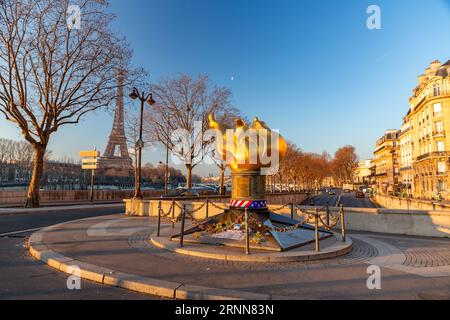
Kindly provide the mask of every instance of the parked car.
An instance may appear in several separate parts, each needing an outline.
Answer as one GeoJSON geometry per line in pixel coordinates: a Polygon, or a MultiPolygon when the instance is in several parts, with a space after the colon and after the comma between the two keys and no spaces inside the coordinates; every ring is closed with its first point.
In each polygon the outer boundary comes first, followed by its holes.
{"type": "Polygon", "coordinates": [[[327,193],[332,196],[336,195],[336,192],[333,190],[331,190],[327,193]]]}
{"type": "Polygon", "coordinates": [[[359,198],[365,198],[365,196],[364,192],[360,191],[357,191],[356,193],[356,197],[359,198]]]}
{"type": "Polygon", "coordinates": [[[351,193],[351,190],[349,189],[344,189],[344,193],[351,193]]]}

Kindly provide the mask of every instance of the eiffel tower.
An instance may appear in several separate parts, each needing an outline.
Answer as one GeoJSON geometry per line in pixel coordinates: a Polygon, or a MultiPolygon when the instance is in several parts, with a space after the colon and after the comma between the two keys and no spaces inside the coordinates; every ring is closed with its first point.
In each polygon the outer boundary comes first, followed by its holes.
{"type": "Polygon", "coordinates": [[[124,80],[122,72],[118,77],[118,93],[116,99],[115,115],[112,129],[107,146],[103,155],[99,160],[99,175],[111,177],[130,177],[134,175],[134,170],[133,163],[128,151],[126,140],[124,125],[124,99],[123,84],[124,80]]]}

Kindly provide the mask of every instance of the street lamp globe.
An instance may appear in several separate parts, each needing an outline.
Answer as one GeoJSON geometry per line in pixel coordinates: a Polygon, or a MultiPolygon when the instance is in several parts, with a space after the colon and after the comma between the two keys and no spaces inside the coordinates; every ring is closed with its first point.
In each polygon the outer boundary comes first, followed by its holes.
{"type": "Polygon", "coordinates": [[[152,106],[156,103],[154,99],[153,100],[153,96],[154,95],[150,94],[148,100],[147,98],[147,103],[151,106],[152,106]]]}
{"type": "Polygon", "coordinates": [[[136,89],[133,89],[133,92],[129,95],[132,100],[136,100],[138,97],[139,99],[139,97],[138,93],[136,89]]]}

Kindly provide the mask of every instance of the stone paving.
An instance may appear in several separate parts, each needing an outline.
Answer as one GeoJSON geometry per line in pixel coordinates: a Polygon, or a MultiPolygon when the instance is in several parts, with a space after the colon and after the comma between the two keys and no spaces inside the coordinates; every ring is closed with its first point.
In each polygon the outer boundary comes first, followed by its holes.
{"type": "Polygon", "coordinates": [[[147,241],[155,230],[156,220],[151,218],[131,218],[120,215],[115,215],[71,222],[53,230],[44,236],[44,242],[49,248],[66,256],[88,263],[128,273],[187,284],[268,294],[299,299],[450,299],[450,240],[362,233],[349,233],[354,243],[352,252],[345,256],[323,261],[286,263],[249,263],[202,259],[181,255],[155,248],[147,241]],[[366,285],[368,277],[367,268],[374,264],[381,267],[382,275],[382,290],[369,290],[366,285]]]}

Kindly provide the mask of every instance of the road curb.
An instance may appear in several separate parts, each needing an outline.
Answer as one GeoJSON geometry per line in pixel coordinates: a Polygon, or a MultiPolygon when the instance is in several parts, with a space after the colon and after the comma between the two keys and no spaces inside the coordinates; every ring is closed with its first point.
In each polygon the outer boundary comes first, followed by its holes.
{"type": "Polygon", "coordinates": [[[28,250],[33,257],[43,262],[53,268],[64,273],[78,276],[83,279],[114,287],[118,287],[132,291],[171,299],[190,300],[271,300],[271,295],[234,290],[203,287],[168,281],[119,272],[72,259],[50,249],[43,242],[43,237],[46,232],[68,223],[65,223],[44,229],[31,235],[27,244],[28,250]]]}

